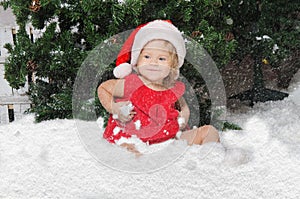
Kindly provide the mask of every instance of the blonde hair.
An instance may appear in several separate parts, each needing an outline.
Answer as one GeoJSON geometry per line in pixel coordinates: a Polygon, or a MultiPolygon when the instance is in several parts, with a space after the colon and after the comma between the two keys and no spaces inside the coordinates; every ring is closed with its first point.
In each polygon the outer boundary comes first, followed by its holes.
{"type": "MultiPolygon", "coordinates": [[[[165,88],[169,88],[173,86],[174,86],[175,82],[179,75],[178,59],[178,55],[177,54],[176,49],[173,44],[166,40],[158,39],[157,40],[163,41],[163,47],[167,49],[167,50],[170,54],[172,62],[171,63],[171,68],[169,75],[163,79],[163,85],[165,88]]],[[[155,40],[150,40],[146,45],[150,42],[154,41],[155,40]]],[[[139,74],[138,70],[137,71],[139,74]]]]}

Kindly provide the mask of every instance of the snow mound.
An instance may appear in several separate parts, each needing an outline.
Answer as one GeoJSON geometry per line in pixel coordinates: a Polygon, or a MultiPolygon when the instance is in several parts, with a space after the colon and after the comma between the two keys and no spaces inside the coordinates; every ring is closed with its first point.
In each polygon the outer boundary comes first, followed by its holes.
{"type": "Polygon", "coordinates": [[[281,101],[256,104],[252,110],[246,113],[228,115],[227,119],[240,125],[244,130],[220,132],[221,143],[210,143],[200,146],[194,146],[188,147],[184,141],[176,141],[168,146],[168,150],[162,150],[148,159],[145,155],[137,158],[132,154],[106,142],[99,136],[94,138],[93,129],[99,129],[98,136],[104,131],[99,127],[104,123],[101,119],[96,122],[91,122],[84,125],[74,120],[55,120],[35,123],[32,115],[27,115],[20,121],[0,126],[0,198],[106,198],[224,198],[273,198],[277,199],[286,198],[298,198],[300,194],[300,123],[300,110],[295,98],[290,97],[281,101]],[[85,128],[85,134],[79,132],[81,127],[85,128]]]}

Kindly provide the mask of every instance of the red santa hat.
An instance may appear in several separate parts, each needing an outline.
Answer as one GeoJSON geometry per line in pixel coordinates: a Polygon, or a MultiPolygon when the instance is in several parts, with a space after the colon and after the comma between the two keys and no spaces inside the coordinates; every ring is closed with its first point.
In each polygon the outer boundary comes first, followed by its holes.
{"type": "Polygon", "coordinates": [[[175,47],[178,58],[178,69],[182,66],[184,62],[184,58],[186,54],[185,42],[180,31],[172,24],[170,20],[154,20],[154,21],[138,26],[130,35],[123,45],[123,46],[117,58],[116,62],[116,66],[113,71],[115,78],[123,78],[128,75],[132,72],[132,67],[136,66],[138,59],[140,53],[143,48],[148,42],[156,39],[160,39],[165,40],[171,43],[175,47]]]}

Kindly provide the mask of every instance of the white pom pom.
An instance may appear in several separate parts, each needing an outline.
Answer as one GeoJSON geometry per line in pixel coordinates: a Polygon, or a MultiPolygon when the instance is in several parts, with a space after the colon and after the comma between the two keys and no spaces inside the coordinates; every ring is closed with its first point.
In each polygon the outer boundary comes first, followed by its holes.
{"type": "Polygon", "coordinates": [[[130,74],[132,71],[132,65],[128,63],[123,63],[119,65],[114,68],[113,73],[116,78],[123,78],[130,74]]]}

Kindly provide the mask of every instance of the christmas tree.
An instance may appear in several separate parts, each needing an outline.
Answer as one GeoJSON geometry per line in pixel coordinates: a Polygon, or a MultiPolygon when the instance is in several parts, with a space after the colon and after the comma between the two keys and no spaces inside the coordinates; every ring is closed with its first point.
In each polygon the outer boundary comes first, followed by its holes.
{"type": "MultiPolygon", "coordinates": [[[[288,94],[265,88],[262,68],[264,64],[271,65],[272,69],[279,71],[278,69],[283,61],[293,56],[298,56],[299,52],[299,9],[300,7],[298,2],[294,0],[286,1],[279,0],[275,1],[264,0],[260,1],[226,1],[224,4],[224,11],[228,17],[232,24],[232,33],[239,44],[237,48],[236,59],[241,59],[247,55],[250,55],[254,61],[254,75],[253,79],[254,83],[253,88],[243,93],[233,96],[233,98],[238,98],[242,100],[250,100],[252,104],[259,101],[263,102],[271,100],[280,100],[287,96],[288,94]]],[[[295,68],[294,74],[300,67],[299,62],[290,68],[295,68]]],[[[283,72],[278,72],[279,78],[284,76],[283,72]]],[[[282,85],[277,86],[282,87],[282,85]]]]}
{"type": "MultiPolygon", "coordinates": [[[[10,55],[6,64],[6,78],[13,88],[18,88],[25,83],[27,74],[35,73],[35,82],[31,83],[29,94],[33,105],[31,111],[35,113],[37,121],[56,118],[72,118],[72,94],[73,86],[78,70],[88,54],[100,43],[122,31],[130,30],[140,24],[156,19],[170,19],[186,35],[199,42],[211,55],[219,67],[224,66],[231,57],[231,53],[235,51],[236,43],[233,39],[228,40],[224,39],[230,27],[226,22],[226,16],[222,14],[222,4],[220,0],[200,1],[138,1],[131,0],[123,1],[83,1],[65,0],[45,1],[35,0],[29,1],[25,0],[3,1],[2,6],[12,8],[20,26],[15,45],[7,45],[10,55]],[[31,41],[25,30],[25,25],[30,21],[34,28],[46,30],[42,36],[31,41]]],[[[209,123],[210,117],[210,102],[207,91],[201,89],[197,94],[200,103],[202,119],[201,124],[209,123]]],[[[196,73],[190,64],[185,64],[182,71],[183,75],[192,82],[192,86],[200,88],[204,83],[201,75],[196,73]]],[[[87,102],[86,106],[96,107],[97,115],[106,115],[96,96],[95,101],[87,102]]],[[[100,82],[112,76],[108,68],[107,75],[102,75],[99,80],[100,82]]],[[[84,117],[89,118],[88,114],[84,117]]]]}

